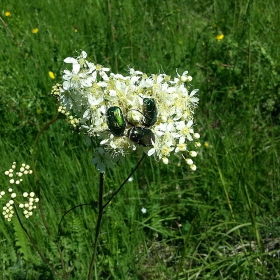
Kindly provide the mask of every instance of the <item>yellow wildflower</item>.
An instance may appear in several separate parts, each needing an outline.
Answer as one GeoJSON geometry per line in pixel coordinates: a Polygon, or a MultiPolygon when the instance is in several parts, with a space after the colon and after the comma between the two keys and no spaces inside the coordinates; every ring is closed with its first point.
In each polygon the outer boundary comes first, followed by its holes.
{"type": "Polygon", "coordinates": [[[33,30],[32,28],[32,33],[36,34],[37,32],[38,34],[39,29],[38,28],[34,28],[33,30]]]}
{"type": "Polygon", "coordinates": [[[5,14],[6,17],[8,17],[12,14],[8,11],[6,11],[5,14]]]}
{"type": "Polygon", "coordinates": [[[224,34],[219,34],[221,35],[218,35],[214,38],[218,41],[220,41],[224,38],[224,34]]]}
{"type": "Polygon", "coordinates": [[[49,71],[49,75],[51,79],[55,79],[55,74],[51,71],[49,71]]]}

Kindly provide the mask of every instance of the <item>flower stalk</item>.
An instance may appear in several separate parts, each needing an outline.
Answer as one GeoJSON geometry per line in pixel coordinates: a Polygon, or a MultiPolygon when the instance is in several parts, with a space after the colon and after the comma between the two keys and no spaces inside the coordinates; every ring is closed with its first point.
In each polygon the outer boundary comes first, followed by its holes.
{"type": "Polygon", "coordinates": [[[99,186],[98,207],[98,216],[96,226],[95,236],[94,247],[93,245],[94,250],[92,256],[89,269],[88,278],[89,280],[92,279],[92,273],[95,261],[96,260],[98,240],[100,232],[101,227],[101,223],[104,211],[104,210],[107,206],[117,194],[118,194],[134,173],[139,167],[146,155],[144,154],[141,158],[137,164],[128,176],[120,186],[112,195],[107,202],[103,205],[103,200],[104,180],[104,173],[102,172],[100,173],[99,186]]]}
{"type": "Polygon", "coordinates": [[[99,183],[99,188],[98,207],[98,216],[96,225],[95,236],[94,244],[93,248],[93,252],[89,268],[88,278],[89,280],[92,279],[92,273],[94,264],[96,259],[97,251],[98,240],[100,232],[101,226],[101,222],[102,220],[104,207],[103,206],[103,196],[104,178],[104,173],[102,172],[100,172],[99,183]]]}

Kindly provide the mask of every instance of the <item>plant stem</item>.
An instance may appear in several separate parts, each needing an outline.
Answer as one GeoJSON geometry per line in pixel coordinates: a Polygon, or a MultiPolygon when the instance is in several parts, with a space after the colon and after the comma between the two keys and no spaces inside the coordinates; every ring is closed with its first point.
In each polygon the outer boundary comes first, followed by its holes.
{"type": "Polygon", "coordinates": [[[104,173],[100,173],[99,188],[98,209],[98,215],[96,227],[95,238],[94,245],[94,249],[91,260],[90,267],[89,266],[88,280],[92,280],[92,274],[95,261],[97,252],[97,245],[100,231],[103,214],[105,208],[111,201],[120,191],[124,185],[125,185],[128,180],[138,168],[143,160],[145,158],[146,154],[144,154],[133,170],[131,172],[129,175],[120,186],[113,194],[105,204],[103,206],[103,195],[104,177],[104,173]]]}
{"type": "Polygon", "coordinates": [[[145,154],[144,154],[133,170],[131,172],[129,175],[120,186],[113,194],[108,201],[104,204],[103,209],[106,207],[117,194],[122,188],[129,179],[138,168],[141,163],[145,157],[147,155],[145,154]]]}
{"type": "Polygon", "coordinates": [[[90,265],[88,276],[88,280],[90,280],[92,279],[92,275],[93,267],[95,262],[97,250],[98,237],[99,237],[101,222],[103,214],[103,194],[104,178],[104,174],[102,171],[100,174],[99,185],[99,189],[98,208],[98,215],[96,227],[95,238],[94,245],[94,249],[90,265]]]}

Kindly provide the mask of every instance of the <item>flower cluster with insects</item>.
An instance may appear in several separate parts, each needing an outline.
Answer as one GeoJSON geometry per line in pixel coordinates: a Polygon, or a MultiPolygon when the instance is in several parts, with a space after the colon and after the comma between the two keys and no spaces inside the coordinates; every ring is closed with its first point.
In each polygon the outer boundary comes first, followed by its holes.
{"type": "Polygon", "coordinates": [[[12,167],[3,174],[9,177],[9,183],[10,185],[6,192],[4,190],[0,191],[0,199],[7,197],[8,201],[3,207],[3,211],[2,213],[5,219],[9,220],[10,222],[15,212],[14,207],[17,202],[19,208],[22,209],[24,215],[27,219],[33,214],[33,210],[36,209],[36,205],[39,201],[39,198],[36,198],[34,192],[29,192],[23,191],[25,192],[18,193],[18,187],[23,181],[23,176],[28,175],[33,173],[29,166],[23,163],[19,169],[19,171],[16,171],[16,162],[13,162],[12,167]]]}
{"type": "Polygon", "coordinates": [[[195,89],[190,91],[192,78],[186,71],[172,79],[169,75],[164,74],[148,75],[140,71],[129,69],[129,75],[116,74],[101,65],[93,63],[87,60],[87,53],[83,51],[77,58],[67,57],[64,62],[71,65],[71,69],[64,70],[62,85],[57,84],[53,87],[52,94],[57,98],[65,113],[71,116],[75,121],[76,131],[86,134],[89,142],[94,143],[96,152],[93,161],[99,171],[104,172],[106,166],[118,161],[132,151],[142,149],[148,156],[152,156],[168,165],[169,157],[172,153],[181,153],[185,160],[192,170],[197,170],[192,158],[198,154],[194,149],[200,147],[198,140],[200,136],[194,129],[194,111],[198,104],[199,99],[194,95],[199,91],[195,89]]]}

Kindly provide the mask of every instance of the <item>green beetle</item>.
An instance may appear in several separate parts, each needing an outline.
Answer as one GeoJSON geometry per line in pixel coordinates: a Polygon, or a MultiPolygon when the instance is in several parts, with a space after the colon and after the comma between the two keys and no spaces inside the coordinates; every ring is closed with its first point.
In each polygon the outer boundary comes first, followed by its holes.
{"type": "Polygon", "coordinates": [[[143,111],[144,119],[143,124],[147,127],[153,126],[156,123],[157,119],[158,112],[156,104],[154,99],[152,98],[144,98],[143,101],[143,111]]]}
{"type": "Polygon", "coordinates": [[[121,109],[119,107],[115,106],[114,106],[109,108],[108,109],[106,114],[107,118],[107,124],[109,128],[110,131],[116,136],[122,136],[124,133],[126,127],[126,123],[121,109]]]}
{"type": "Polygon", "coordinates": [[[152,146],[153,146],[152,140],[154,143],[155,141],[155,136],[153,132],[149,129],[142,127],[132,127],[134,128],[130,128],[128,131],[127,137],[134,142],[145,147],[152,146]]]}

